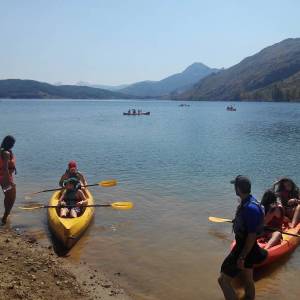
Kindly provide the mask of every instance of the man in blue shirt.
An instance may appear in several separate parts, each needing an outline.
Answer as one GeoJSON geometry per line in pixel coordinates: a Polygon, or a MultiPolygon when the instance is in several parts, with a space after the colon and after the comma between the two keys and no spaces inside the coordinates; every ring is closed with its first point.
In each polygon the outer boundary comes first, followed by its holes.
{"type": "Polygon", "coordinates": [[[242,272],[245,290],[245,299],[252,300],[255,298],[255,288],[253,278],[253,265],[262,262],[267,256],[267,252],[259,247],[257,243],[257,237],[263,232],[264,218],[264,210],[257,201],[251,194],[251,182],[247,177],[240,175],[230,182],[235,186],[236,195],[240,197],[241,201],[240,205],[238,206],[233,224],[233,230],[235,234],[236,243],[229,254],[225,259],[221,267],[221,273],[218,281],[226,300],[236,300],[237,296],[232,286],[232,280],[242,272]]]}

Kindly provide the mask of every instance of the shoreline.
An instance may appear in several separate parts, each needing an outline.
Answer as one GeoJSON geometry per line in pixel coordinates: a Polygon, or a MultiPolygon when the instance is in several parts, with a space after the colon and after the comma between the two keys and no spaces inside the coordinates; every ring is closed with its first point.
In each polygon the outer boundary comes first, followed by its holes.
{"type": "Polygon", "coordinates": [[[53,250],[52,245],[47,246],[43,246],[38,242],[34,236],[30,236],[25,232],[0,227],[0,292],[3,300],[14,299],[30,299],[34,300],[43,299],[47,300],[61,298],[65,300],[72,299],[104,299],[129,300],[133,299],[119,286],[117,278],[113,283],[102,271],[90,268],[85,262],[80,262],[80,266],[75,266],[62,257],[58,257],[53,250]]]}

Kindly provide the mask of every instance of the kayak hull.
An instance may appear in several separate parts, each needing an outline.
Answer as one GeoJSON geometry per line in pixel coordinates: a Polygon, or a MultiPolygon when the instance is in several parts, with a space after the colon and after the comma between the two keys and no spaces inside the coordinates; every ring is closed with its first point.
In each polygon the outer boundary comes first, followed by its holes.
{"type": "MultiPolygon", "coordinates": [[[[86,207],[82,215],[76,218],[60,218],[57,212],[57,208],[48,208],[48,222],[49,228],[54,235],[63,245],[66,249],[70,249],[79,239],[88,227],[91,222],[93,218],[94,212],[94,207],[86,207]]],[[[61,192],[59,191],[53,194],[48,204],[52,206],[57,206],[61,192]]],[[[85,191],[87,196],[88,205],[94,205],[94,200],[92,194],[86,189],[85,191]]]]}
{"type": "MultiPolygon", "coordinates": [[[[268,251],[268,256],[266,260],[259,264],[255,266],[257,268],[268,265],[293,252],[297,247],[300,243],[300,238],[298,237],[283,235],[283,237],[280,244],[276,245],[266,251],[268,251]]],[[[295,228],[283,230],[285,232],[293,234],[298,234],[300,231],[300,222],[295,228]]],[[[264,247],[267,243],[261,243],[259,242],[260,247],[264,247]]]]}
{"type": "MultiPolygon", "coordinates": [[[[255,267],[253,268],[260,268],[264,266],[265,266],[277,261],[283,257],[293,252],[297,247],[300,243],[300,238],[283,234],[283,237],[280,244],[276,245],[269,249],[267,249],[268,253],[268,255],[266,259],[261,263],[253,266],[255,267]]],[[[283,232],[294,234],[298,234],[300,231],[300,222],[295,228],[285,229],[284,228],[283,232]]],[[[265,247],[266,243],[258,241],[259,246],[263,248],[265,247]]],[[[232,249],[235,244],[234,240],[230,248],[232,249]]]]}

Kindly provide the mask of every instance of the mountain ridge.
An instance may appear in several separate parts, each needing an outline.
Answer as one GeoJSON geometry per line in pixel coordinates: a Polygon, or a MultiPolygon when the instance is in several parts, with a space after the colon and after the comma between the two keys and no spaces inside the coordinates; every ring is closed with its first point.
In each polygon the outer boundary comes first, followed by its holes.
{"type": "Polygon", "coordinates": [[[220,69],[210,68],[202,63],[193,63],[183,70],[182,72],[171,75],[161,80],[155,81],[147,80],[134,83],[123,89],[119,90],[121,92],[132,95],[142,97],[159,97],[170,93],[176,90],[178,91],[182,91],[186,89],[204,77],[214,72],[218,72],[220,69]]]}
{"type": "Polygon", "coordinates": [[[0,81],[0,98],[17,99],[75,99],[128,99],[132,97],[121,93],[115,92],[110,91],[102,89],[89,87],[85,86],[67,85],[54,85],[47,83],[33,80],[23,79],[5,79],[0,81]]]}
{"type": "Polygon", "coordinates": [[[278,96],[282,95],[282,100],[287,100],[300,99],[300,87],[296,85],[294,80],[285,81],[290,77],[300,71],[300,38],[290,38],[265,48],[251,56],[247,57],[237,64],[229,68],[203,78],[190,89],[182,93],[171,93],[169,98],[177,100],[181,99],[188,100],[278,100],[278,96]],[[284,85],[280,82],[286,81],[284,85]],[[281,87],[284,90],[280,91],[281,87]]]}

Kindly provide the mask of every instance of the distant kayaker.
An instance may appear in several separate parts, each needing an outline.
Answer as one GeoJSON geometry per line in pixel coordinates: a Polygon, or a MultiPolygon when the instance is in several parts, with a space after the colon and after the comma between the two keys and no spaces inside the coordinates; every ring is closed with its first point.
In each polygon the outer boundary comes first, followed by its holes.
{"type": "Polygon", "coordinates": [[[15,137],[8,135],[3,140],[1,144],[0,153],[0,184],[5,195],[4,202],[5,211],[2,220],[2,224],[5,224],[12,208],[14,204],[16,196],[16,186],[14,182],[13,174],[16,173],[16,160],[12,150],[15,144],[15,137]]]}
{"type": "Polygon", "coordinates": [[[71,177],[76,178],[80,181],[81,187],[86,186],[87,184],[87,182],[83,174],[80,172],[78,170],[76,161],[73,160],[68,163],[68,167],[64,174],[62,176],[59,182],[59,184],[62,188],[65,180],[71,178],[71,177]]]}
{"type": "Polygon", "coordinates": [[[59,206],[61,206],[60,211],[60,216],[63,217],[68,217],[75,218],[81,214],[81,207],[88,204],[88,202],[83,192],[79,189],[79,186],[80,182],[76,179],[78,178],[70,178],[66,180],[65,179],[64,185],[66,190],[63,193],[60,199],[59,200],[59,206]],[[67,206],[72,206],[70,207],[67,206]]]}
{"type": "Polygon", "coordinates": [[[291,222],[290,226],[293,228],[300,222],[300,194],[298,186],[295,184],[293,180],[287,177],[284,177],[274,183],[273,188],[273,189],[278,196],[284,209],[285,216],[289,218],[291,222]]]}
{"type": "Polygon", "coordinates": [[[225,259],[221,267],[221,273],[218,281],[226,300],[230,300],[237,299],[237,296],[232,285],[232,281],[239,273],[243,273],[243,280],[245,291],[245,299],[252,300],[255,298],[255,288],[253,278],[253,265],[262,262],[267,256],[267,251],[259,247],[257,243],[257,238],[263,231],[264,212],[261,206],[251,194],[251,181],[246,177],[240,175],[230,182],[235,186],[236,195],[240,197],[241,201],[240,205],[237,208],[233,224],[233,230],[235,234],[236,243],[230,253],[225,259]]]}
{"type": "MultiPolygon", "coordinates": [[[[277,202],[277,198],[275,193],[271,190],[267,190],[264,194],[261,201],[261,205],[263,205],[265,212],[264,224],[269,227],[275,229],[281,230],[284,223],[284,210],[282,206],[277,202]]],[[[266,230],[262,239],[267,243],[264,249],[268,249],[280,243],[282,236],[282,234],[278,231],[271,232],[271,231],[266,230]]]]}

